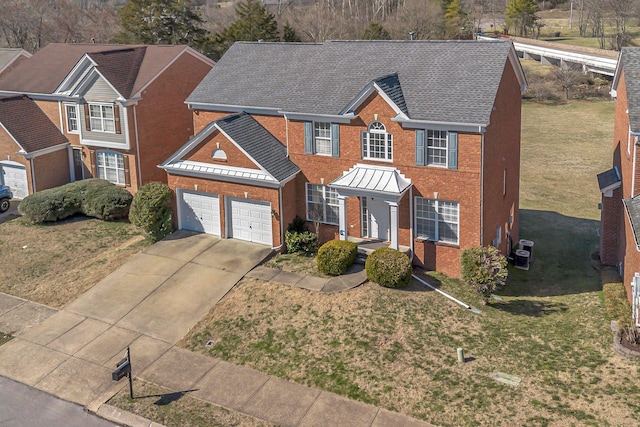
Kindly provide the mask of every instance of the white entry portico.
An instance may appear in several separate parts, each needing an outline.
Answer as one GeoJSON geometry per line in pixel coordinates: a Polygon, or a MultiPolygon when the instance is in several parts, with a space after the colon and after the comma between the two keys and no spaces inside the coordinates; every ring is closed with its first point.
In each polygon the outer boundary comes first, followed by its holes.
{"type": "Polygon", "coordinates": [[[407,178],[396,168],[364,164],[356,164],[349,171],[345,171],[342,176],[331,182],[329,186],[337,191],[338,195],[340,240],[346,240],[348,235],[346,197],[359,197],[362,201],[364,230],[369,237],[390,242],[390,248],[399,249],[398,233],[399,227],[399,220],[398,207],[401,199],[411,186],[411,180],[407,178]]]}

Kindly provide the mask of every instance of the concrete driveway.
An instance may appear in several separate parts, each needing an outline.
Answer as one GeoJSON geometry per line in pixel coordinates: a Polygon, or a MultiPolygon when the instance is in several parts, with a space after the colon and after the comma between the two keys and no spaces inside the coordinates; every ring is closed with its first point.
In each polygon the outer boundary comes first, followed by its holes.
{"type": "MultiPolygon", "coordinates": [[[[117,383],[111,381],[111,372],[124,353],[127,346],[131,347],[133,375],[146,369],[183,336],[249,271],[270,254],[270,248],[233,239],[224,240],[211,236],[180,231],[139,254],[59,312],[49,309],[45,320],[35,326],[25,317],[24,324],[31,326],[11,331],[17,337],[0,347],[0,375],[31,385],[60,397],[86,406],[112,392],[117,383]]],[[[12,318],[13,323],[20,324],[20,319],[13,319],[17,313],[33,313],[37,306],[27,301],[17,299],[0,304],[0,326],[4,317],[12,318]]]]}

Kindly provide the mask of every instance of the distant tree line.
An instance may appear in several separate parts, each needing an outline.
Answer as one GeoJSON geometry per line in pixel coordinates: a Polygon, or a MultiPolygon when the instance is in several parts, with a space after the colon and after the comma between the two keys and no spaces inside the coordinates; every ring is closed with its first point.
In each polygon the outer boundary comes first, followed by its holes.
{"type": "MultiPolygon", "coordinates": [[[[51,42],[105,42],[167,44],[188,44],[215,59],[219,58],[235,41],[244,40],[255,41],[320,42],[331,39],[468,39],[481,27],[489,23],[495,28],[499,26],[512,34],[530,37],[539,36],[541,25],[536,15],[540,8],[553,6],[564,1],[506,0],[209,0],[4,0],[0,21],[0,44],[11,47],[20,47],[33,52],[51,42]]],[[[574,23],[582,36],[597,37],[602,48],[612,47],[618,49],[630,42],[627,26],[631,19],[637,19],[637,0],[573,0],[574,23]],[[605,28],[614,28],[615,34],[605,35],[605,28]]]]}

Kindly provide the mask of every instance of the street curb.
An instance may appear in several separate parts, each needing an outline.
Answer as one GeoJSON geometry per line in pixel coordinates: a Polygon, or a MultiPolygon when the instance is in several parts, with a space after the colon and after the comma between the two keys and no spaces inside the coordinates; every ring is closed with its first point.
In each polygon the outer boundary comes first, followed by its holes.
{"type": "Polygon", "coordinates": [[[95,413],[106,420],[130,427],[167,427],[135,414],[128,412],[107,404],[102,404],[95,413]]]}

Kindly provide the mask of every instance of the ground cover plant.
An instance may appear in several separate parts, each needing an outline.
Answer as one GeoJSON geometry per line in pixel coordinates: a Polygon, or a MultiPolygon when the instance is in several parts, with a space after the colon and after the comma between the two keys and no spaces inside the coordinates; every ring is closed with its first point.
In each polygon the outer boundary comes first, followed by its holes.
{"type": "Polygon", "coordinates": [[[600,274],[592,267],[592,253],[597,246],[599,189],[594,175],[610,167],[613,123],[613,102],[570,102],[564,105],[548,106],[530,103],[523,106],[521,237],[534,240],[534,261],[529,271],[511,269],[507,287],[486,306],[481,306],[481,297],[467,285],[437,273],[420,273],[428,282],[483,310],[479,316],[465,310],[413,281],[405,290],[386,289],[369,283],[348,292],[327,295],[267,283],[246,278],[180,343],[189,349],[251,367],[293,381],[320,388],[446,426],[472,425],[535,426],[572,425],[633,426],[640,415],[638,362],[620,358],[612,351],[612,336],[602,300],[600,274]],[[519,376],[523,381],[517,389],[496,382],[490,377],[495,371],[519,376]],[[456,347],[465,348],[468,362],[460,365],[456,359],[456,347]],[[217,343],[209,350],[203,344],[213,338],[217,343]]]}
{"type": "Polygon", "coordinates": [[[61,308],[76,298],[148,245],[144,238],[135,227],[127,222],[107,222],[82,216],[77,216],[72,218],[42,225],[33,225],[22,218],[16,218],[0,224],[0,251],[3,267],[0,271],[0,292],[5,293],[57,308],[61,308]]]}

